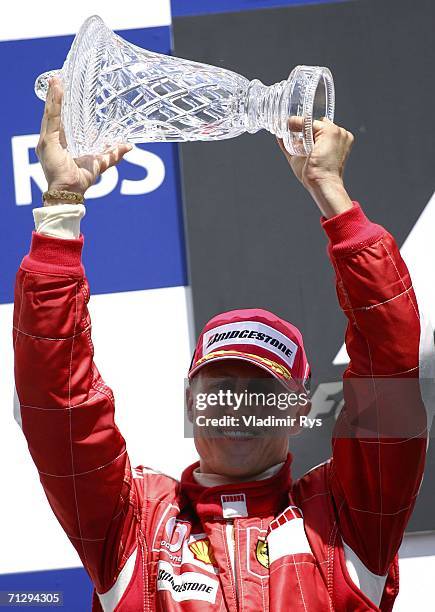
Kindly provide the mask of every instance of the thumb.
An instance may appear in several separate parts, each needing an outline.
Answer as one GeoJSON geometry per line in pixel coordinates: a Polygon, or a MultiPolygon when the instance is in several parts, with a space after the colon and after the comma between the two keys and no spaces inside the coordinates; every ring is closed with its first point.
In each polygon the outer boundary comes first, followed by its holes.
{"type": "Polygon", "coordinates": [[[291,162],[292,156],[287,150],[283,142],[283,139],[281,138],[276,137],[276,140],[282,152],[283,152],[289,163],[291,162]]]}

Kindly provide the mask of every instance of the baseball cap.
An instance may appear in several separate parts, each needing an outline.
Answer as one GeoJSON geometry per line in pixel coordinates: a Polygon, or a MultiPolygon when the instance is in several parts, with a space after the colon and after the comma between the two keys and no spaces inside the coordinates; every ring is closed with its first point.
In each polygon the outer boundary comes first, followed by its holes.
{"type": "Polygon", "coordinates": [[[190,381],[202,367],[212,362],[233,359],[249,362],[265,370],[291,390],[308,390],[308,383],[311,373],[304,347],[302,335],[298,328],[269,311],[262,309],[240,309],[220,313],[207,322],[198,339],[188,375],[190,381]]]}

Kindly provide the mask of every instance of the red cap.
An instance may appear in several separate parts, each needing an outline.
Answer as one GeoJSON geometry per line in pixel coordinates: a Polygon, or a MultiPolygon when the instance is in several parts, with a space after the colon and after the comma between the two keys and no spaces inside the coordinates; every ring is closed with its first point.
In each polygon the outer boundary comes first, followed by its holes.
{"type": "Polygon", "coordinates": [[[207,322],[199,337],[188,374],[189,380],[205,365],[211,362],[230,359],[235,359],[249,362],[267,371],[287,387],[293,390],[305,387],[310,375],[310,367],[306,356],[301,332],[293,325],[270,312],[262,309],[244,309],[225,312],[217,315],[207,322]]]}

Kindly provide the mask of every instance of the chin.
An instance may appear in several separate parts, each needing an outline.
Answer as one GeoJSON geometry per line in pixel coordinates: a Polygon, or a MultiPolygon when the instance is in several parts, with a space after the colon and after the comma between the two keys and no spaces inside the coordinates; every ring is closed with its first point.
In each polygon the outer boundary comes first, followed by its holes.
{"type": "Polygon", "coordinates": [[[239,478],[248,478],[260,473],[272,466],[285,460],[288,449],[288,441],[286,437],[283,442],[278,442],[277,438],[269,439],[262,437],[257,438],[233,439],[224,438],[214,439],[195,439],[197,450],[201,458],[207,466],[207,470],[225,476],[239,478]]]}
{"type": "Polygon", "coordinates": [[[219,455],[215,456],[215,463],[218,473],[223,475],[242,478],[253,476],[262,472],[275,463],[279,463],[280,459],[275,461],[264,452],[264,446],[257,440],[252,440],[240,442],[236,441],[224,440],[222,443],[219,455]]]}

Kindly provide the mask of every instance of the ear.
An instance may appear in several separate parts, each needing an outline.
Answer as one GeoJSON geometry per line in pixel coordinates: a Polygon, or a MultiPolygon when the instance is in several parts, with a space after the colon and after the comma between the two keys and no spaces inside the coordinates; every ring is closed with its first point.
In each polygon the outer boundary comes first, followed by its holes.
{"type": "Polygon", "coordinates": [[[185,403],[187,415],[188,419],[190,423],[193,423],[193,391],[190,382],[188,382],[185,389],[185,403]]]}

